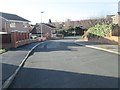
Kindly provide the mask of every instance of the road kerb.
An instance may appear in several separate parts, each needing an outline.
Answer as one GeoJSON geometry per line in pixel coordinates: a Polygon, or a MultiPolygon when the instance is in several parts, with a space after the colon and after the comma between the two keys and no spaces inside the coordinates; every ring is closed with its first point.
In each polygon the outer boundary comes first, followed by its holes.
{"type": "Polygon", "coordinates": [[[12,75],[6,80],[2,86],[2,90],[6,90],[12,82],[15,77],[19,71],[21,67],[22,67],[29,56],[34,49],[41,44],[45,43],[43,42],[41,42],[39,43],[32,48],[27,54],[18,67],[12,75]]]}
{"type": "Polygon", "coordinates": [[[74,42],[78,45],[81,45],[86,47],[95,49],[104,51],[116,54],[120,55],[120,53],[115,51],[110,50],[98,47],[87,45],[74,42]]]}

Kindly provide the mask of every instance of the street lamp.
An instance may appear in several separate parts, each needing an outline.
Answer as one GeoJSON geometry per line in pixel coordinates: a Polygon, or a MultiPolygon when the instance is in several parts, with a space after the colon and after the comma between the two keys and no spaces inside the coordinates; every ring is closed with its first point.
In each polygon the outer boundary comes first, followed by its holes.
{"type": "Polygon", "coordinates": [[[41,11],[41,40],[43,38],[42,31],[42,13],[43,13],[45,12],[41,11]]]}
{"type": "Polygon", "coordinates": [[[76,33],[75,28],[75,20],[74,23],[74,37],[76,33]]]}

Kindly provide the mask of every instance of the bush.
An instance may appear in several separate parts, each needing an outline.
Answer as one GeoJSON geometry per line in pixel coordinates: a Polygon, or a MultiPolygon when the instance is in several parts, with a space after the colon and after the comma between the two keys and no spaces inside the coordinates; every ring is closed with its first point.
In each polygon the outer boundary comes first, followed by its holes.
{"type": "Polygon", "coordinates": [[[96,25],[95,26],[88,29],[88,38],[95,37],[104,37],[108,35],[112,30],[112,24],[107,25],[109,24],[101,24],[103,25],[98,24],[96,25]]]}
{"type": "Polygon", "coordinates": [[[7,51],[4,49],[0,49],[0,54],[5,53],[7,51]]]}
{"type": "Polygon", "coordinates": [[[32,39],[37,39],[39,37],[37,36],[32,36],[32,39]]]}

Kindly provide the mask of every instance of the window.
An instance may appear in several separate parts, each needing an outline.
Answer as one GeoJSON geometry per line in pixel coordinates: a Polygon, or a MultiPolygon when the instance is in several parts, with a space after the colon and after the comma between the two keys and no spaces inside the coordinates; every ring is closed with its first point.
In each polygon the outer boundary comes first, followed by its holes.
{"type": "Polygon", "coordinates": [[[11,22],[10,25],[11,28],[15,28],[16,27],[15,23],[11,22]]]}
{"type": "Polygon", "coordinates": [[[23,23],[23,27],[26,28],[28,27],[28,23],[23,23]]]}

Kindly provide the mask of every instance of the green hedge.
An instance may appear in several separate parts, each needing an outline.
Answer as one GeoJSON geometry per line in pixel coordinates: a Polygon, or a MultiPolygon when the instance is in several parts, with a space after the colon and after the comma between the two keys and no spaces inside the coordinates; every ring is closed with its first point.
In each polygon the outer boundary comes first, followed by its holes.
{"type": "Polygon", "coordinates": [[[112,30],[112,24],[107,25],[109,24],[101,24],[103,25],[98,24],[96,25],[95,26],[88,29],[88,35],[89,39],[91,37],[104,37],[108,35],[112,30]]]}

